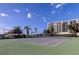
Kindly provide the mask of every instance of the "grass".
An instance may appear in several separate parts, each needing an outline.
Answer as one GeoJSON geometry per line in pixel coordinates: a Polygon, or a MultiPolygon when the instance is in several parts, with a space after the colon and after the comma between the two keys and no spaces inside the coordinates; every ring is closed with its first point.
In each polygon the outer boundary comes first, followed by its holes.
{"type": "Polygon", "coordinates": [[[29,44],[27,43],[19,42],[11,40],[0,40],[0,55],[79,55],[79,38],[73,38],[69,40],[68,40],[64,43],[58,46],[54,47],[42,46],[29,44]]]}

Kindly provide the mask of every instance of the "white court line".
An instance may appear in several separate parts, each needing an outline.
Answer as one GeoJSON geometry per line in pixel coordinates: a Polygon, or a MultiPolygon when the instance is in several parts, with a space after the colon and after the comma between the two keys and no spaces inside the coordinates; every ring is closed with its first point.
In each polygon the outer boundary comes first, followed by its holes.
{"type": "Polygon", "coordinates": [[[52,46],[48,45],[48,46],[53,47],[55,47],[59,45],[64,43],[66,40],[61,41],[63,42],[58,42],[58,43],[52,46]]]}
{"type": "Polygon", "coordinates": [[[45,45],[55,41],[57,40],[52,40],[54,41],[50,41],[43,44],[45,45]]]}
{"type": "MultiPolygon", "coordinates": [[[[40,44],[38,43],[28,42],[32,44],[39,45],[47,46],[51,47],[55,47],[65,42],[66,40],[65,39],[61,39],[62,41],[55,43],[57,44],[51,44],[51,45],[49,44],[56,41],[57,40],[61,40],[59,39],[54,40],[56,39],[52,40],[54,41],[49,41],[45,43],[40,44]]],[[[29,40],[27,39],[9,39],[11,40],[29,40]]],[[[45,39],[48,40],[50,39],[45,39]]],[[[34,39],[35,39],[35,38],[34,37],[34,39]]],[[[28,43],[27,41],[26,42],[28,43]]]]}

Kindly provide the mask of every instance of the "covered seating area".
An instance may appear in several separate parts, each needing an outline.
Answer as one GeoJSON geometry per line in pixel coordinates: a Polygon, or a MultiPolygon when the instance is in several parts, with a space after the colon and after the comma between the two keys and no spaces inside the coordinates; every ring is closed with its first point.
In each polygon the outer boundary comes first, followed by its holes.
{"type": "Polygon", "coordinates": [[[64,36],[67,37],[74,36],[73,33],[65,32],[61,32],[56,35],[60,36],[64,36]]]}

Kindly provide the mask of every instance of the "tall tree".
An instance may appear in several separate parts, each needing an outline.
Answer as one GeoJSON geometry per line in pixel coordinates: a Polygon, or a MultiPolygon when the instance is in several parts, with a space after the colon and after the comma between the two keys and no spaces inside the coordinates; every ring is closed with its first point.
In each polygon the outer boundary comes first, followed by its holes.
{"type": "Polygon", "coordinates": [[[27,36],[29,36],[29,30],[30,30],[32,29],[28,26],[25,26],[24,28],[27,32],[27,36]]]}
{"type": "Polygon", "coordinates": [[[17,35],[22,34],[21,26],[18,26],[14,27],[13,33],[17,34],[19,34],[17,35]]]}
{"type": "Polygon", "coordinates": [[[43,31],[44,35],[46,35],[46,30],[43,31]]]}
{"type": "Polygon", "coordinates": [[[50,35],[53,35],[54,33],[54,29],[53,25],[52,25],[48,27],[49,32],[50,30],[50,35]]]}
{"type": "Polygon", "coordinates": [[[44,35],[48,35],[48,37],[51,33],[49,29],[47,29],[43,31],[44,35]]]}
{"type": "Polygon", "coordinates": [[[46,29],[43,31],[44,35],[54,35],[54,29],[53,25],[49,26],[48,25],[48,29],[46,29]]]}
{"type": "Polygon", "coordinates": [[[35,29],[35,34],[37,34],[37,28],[35,26],[34,31],[35,29]]]}
{"type": "Polygon", "coordinates": [[[77,36],[77,32],[79,32],[79,28],[78,30],[79,24],[78,23],[74,23],[69,25],[68,24],[68,28],[71,33],[73,33],[74,36],[77,36]]]}

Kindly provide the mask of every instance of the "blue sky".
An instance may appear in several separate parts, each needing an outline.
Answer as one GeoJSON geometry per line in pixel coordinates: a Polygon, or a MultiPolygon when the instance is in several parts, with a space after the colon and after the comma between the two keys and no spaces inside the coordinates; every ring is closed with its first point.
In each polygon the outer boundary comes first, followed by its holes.
{"type": "Polygon", "coordinates": [[[47,27],[47,23],[52,22],[64,20],[62,21],[67,20],[69,20],[77,18],[79,18],[79,4],[74,3],[70,4],[72,3],[61,3],[63,4],[59,3],[27,3],[29,4],[25,3],[9,3],[3,4],[4,3],[0,4],[0,29],[9,28],[11,28],[17,26],[17,25],[22,26],[22,28],[25,26],[30,26],[33,30],[35,27],[38,28],[38,32],[40,33],[47,27]]]}

